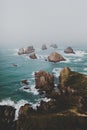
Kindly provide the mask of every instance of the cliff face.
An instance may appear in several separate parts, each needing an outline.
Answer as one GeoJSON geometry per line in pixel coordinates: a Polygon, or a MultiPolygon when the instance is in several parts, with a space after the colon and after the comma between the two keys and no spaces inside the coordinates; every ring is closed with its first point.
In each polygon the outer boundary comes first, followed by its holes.
{"type": "Polygon", "coordinates": [[[35,74],[35,80],[36,88],[42,91],[51,92],[54,87],[54,76],[44,71],[40,71],[36,73],[35,74]]]}
{"type": "Polygon", "coordinates": [[[16,128],[16,126],[14,121],[15,115],[15,109],[13,107],[4,105],[5,106],[0,106],[0,130],[15,130],[16,128]]]}
{"type": "Polygon", "coordinates": [[[0,106],[0,130],[86,130],[87,128],[87,76],[83,74],[78,73],[70,70],[70,69],[66,67],[60,73],[59,82],[60,80],[59,86],[58,84],[59,92],[55,91],[54,80],[54,76],[44,71],[40,71],[35,74],[35,78],[36,88],[46,92],[46,96],[48,95],[52,96],[51,97],[50,101],[47,102],[43,101],[40,102],[40,106],[37,107],[37,110],[35,110],[28,104],[26,104],[20,108],[18,120],[14,122],[15,109],[13,107],[5,106],[0,106]]]}
{"type": "Polygon", "coordinates": [[[85,96],[87,96],[87,75],[82,74],[77,72],[72,71],[68,68],[67,67],[65,68],[60,72],[60,76],[59,79],[61,88],[65,88],[63,87],[68,88],[70,88],[78,91],[80,95],[85,96]]]}

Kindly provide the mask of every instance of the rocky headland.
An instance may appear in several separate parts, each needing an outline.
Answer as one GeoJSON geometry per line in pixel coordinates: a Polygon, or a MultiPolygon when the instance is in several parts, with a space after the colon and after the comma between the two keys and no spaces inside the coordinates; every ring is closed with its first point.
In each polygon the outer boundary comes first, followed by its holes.
{"type": "MultiPolygon", "coordinates": [[[[26,104],[20,108],[19,113],[18,119],[15,121],[14,122],[15,110],[13,107],[7,106],[0,106],[0,130],[45,130],[86,130],[87,128],[87,75],[82,74],[71,70],[70,68],[66,67],[61,70],[60,75],[58,78],[59,80],[59,82],[57,86],[54,85],[54,76],[51,74],[42,70],[36,73],[35,74],[35,84],[37,89],[39,89],[40,94],[44,94],[42,93],[45,92],[44,97],[47,97],[51,99],[47,102],[43,101],[41,101],[39,106],[37,106],[37,109],[33,109],[30,104],[26,104]]],[[[26,83],[26,80],[24,80],[23,83],[26,83]]]]}

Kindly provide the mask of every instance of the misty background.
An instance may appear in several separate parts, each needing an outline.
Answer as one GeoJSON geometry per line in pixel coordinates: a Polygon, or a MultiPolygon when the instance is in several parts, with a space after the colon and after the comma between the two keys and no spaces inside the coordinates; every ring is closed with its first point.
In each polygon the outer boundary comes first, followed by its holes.
{"type": "Polygon", "coordinates": [[[57,45],[62,46],[60,45],[67,46],[82,46],[87,47],[87,0],[0,0],[0,47],[8,47],[6,46],[15,47],[21,47],[26,46],[30,44],[36,45],[56,43],[57,45]]]}

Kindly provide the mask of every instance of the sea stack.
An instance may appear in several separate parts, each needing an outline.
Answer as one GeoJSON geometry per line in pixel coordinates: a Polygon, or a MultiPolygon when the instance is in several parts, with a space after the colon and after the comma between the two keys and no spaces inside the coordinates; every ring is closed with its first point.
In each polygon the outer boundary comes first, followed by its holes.
{"type": "Polygon", "coordinates": [[[20,48],[18,52],[19,55],[25,54],[29,54],[35,51],[34,47],[33,46],[29,46],[26,48],[20,48]]]}
{"type": "Polygon", "coordinates": [[[42,50],[46,50],[47,48],[46,44],[43,44],[42,46],[42,50]]]}
{"type": "Polygon", "coordinates": [[[63,56],[56,52],[52,52],[48,57],[48,59],[50,62],[54,62],[57,63],[55,62],[65,61],[65,58],[64,60],[63,56]]]}
{"type": "Polygon", "coordinates": [[[19,55],[25,54],[24,48],[20,48],[18,52],[19,55]]]}
{"type": "Polygon", "coordinates": [[[75,54],[75,53],[71,47],[67,47],[64,51],[67,55],[69,53],[75,54]]]}
{"type": "Polygon", "coordinates": [[[32,59],[37,59],[37,57],[35,53],[31,54],[28,56],[32,59]]]}
{"type": "Polygon", "coordinates": [[[29,54],[35,51],[34,47],[32,46],[28,46],[25,50],[25,54],[29,54]]]}
{"type": "Polygon", "coordinates": [[[50,74],[49,73],[42,70],[36,73],[35,74],[35,80],[36,88],[42,91],[44,91],[48,92],[52,91],[52,90],[54,86],[54,76],[50,74]]]}
{"type": "Polygon", "coordinates": [[[57,48],[59,47],[55,44],[51,44],[50,47],[57,48]]]}

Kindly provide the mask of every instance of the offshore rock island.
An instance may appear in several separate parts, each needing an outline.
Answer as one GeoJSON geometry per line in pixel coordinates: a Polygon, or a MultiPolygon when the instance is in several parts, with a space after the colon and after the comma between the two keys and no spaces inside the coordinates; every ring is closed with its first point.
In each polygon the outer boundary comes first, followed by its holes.
{"type": "MultiPolygon", "coordinates": [[[[87,75],[82,74],[71,70],[70,68],[66,67],[62,69],[58,78],[59,80],[59,82],[57,86],[56,87],[54,83],[54,79],[55,77],[51,74],[43,70],[35,73],[35,83],[36,89],[38,89],[40,94],[43,95],[45,95],[43,96],[51,99],[47,102],[43,101],[41,101],[39,106],[37,106],[37,109],[33,109],[30,104],[26,104],[20,108],[19,113],[18,119],[16,120],[14,120],[15,114],[15,110],[13,107],[7,106],[0,106],[0,130],[45,130],[86,130],[87,128],[87,75]]],[[[26,83],[26,79],[25,81],[21,81],[25,83],[26,83]]]]}

